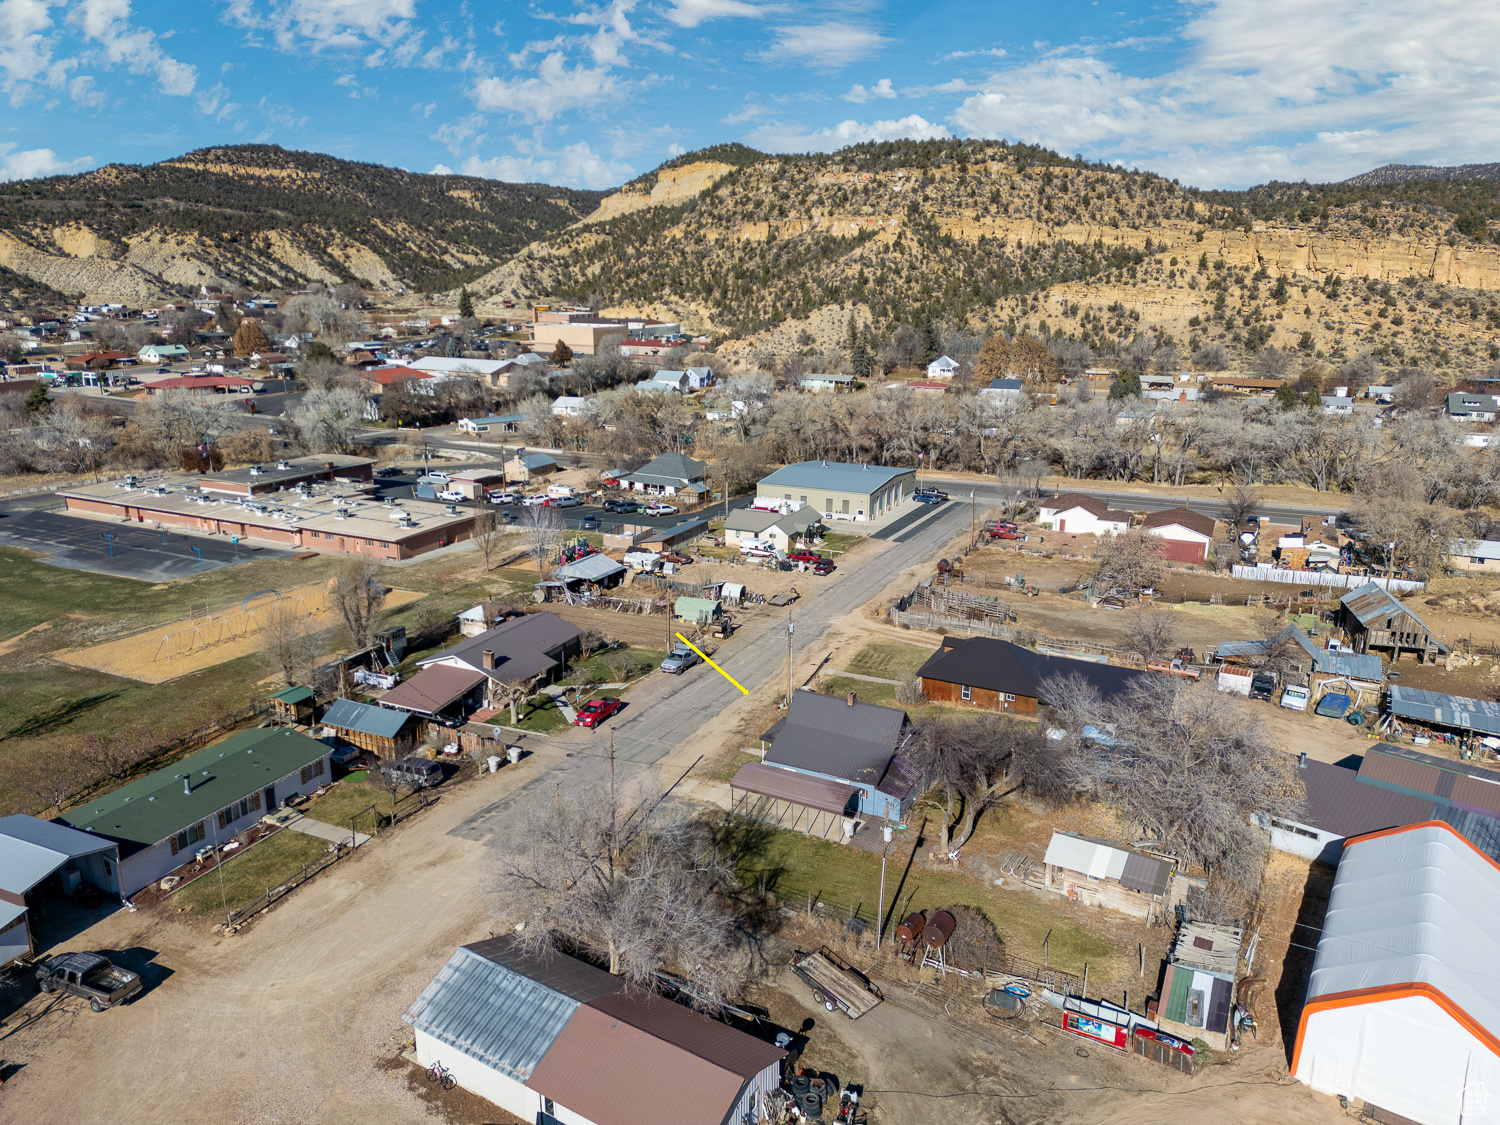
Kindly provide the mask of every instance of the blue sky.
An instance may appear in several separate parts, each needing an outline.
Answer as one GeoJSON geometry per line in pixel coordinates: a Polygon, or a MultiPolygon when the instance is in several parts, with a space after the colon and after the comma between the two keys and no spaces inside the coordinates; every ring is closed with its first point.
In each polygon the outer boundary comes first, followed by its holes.
{"type": "Polygon", "coordinates": [[[1240,187],[1270,179],[1340,179],[1388,162],[1451,164],[1500,160],[1500,6],[1433,0],[1412,6],[1374,0],[1189,0],[1177,4],[1067,0],[1052,3],[694,0],[480,2],[443,0],[0,0],[0,180],[164,159],[209,144],[261,141],[408,168],[603,188],[616,185],[681,152],[735,140],[771,151],[830,150],[856,141],[902,137],[1002,137],[1155,170],[1201,187],[1240,187]]]}

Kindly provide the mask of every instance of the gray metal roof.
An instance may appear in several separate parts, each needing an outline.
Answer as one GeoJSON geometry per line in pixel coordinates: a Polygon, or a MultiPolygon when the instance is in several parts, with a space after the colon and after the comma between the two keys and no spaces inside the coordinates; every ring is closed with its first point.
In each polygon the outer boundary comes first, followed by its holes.
{"type": "Polygon", "coordinates": [[[557,665],[558,660],[549,654],[558,651],[568,642],[582,636],[579,629],[551,613],[545,612],[515,618],[419,662],[424,668],[442,662],[458,662],[501,682],[513,682],[546,672],[557,665]],[[483,673],[483,653],[487,648],[495,654],[494,668],[483,673]]]}
{"type": "Polygon", "coordinates": [[[1471,729],[1493,735],[1500,735],[1500,703],[1474,699],[1391,684],[1389,691],[1389,710],[1399,717],[1464,729],[1471,729]]]}
{"type": "Polygon", "coordinates": [[[1454,555],[1491,561],[1500,560],[1500,542],[1487,540],[1455,540],[1450,546],[1450,553],[1454,555]]]}
{"type": "Polygon", "coordinates": [[[626,569],[624,565],[605,555],[596,553],[555,568],[551,572],[553,579],[569,580],[578,579],[599,582],[622,572],[626,569]]]}
{"type": "MultiPolygon", "coordinates": [[[[1377,621],[1395,614],[1407,614],[1436,640],[1435,631],[1429,628],[1413,610],[1376,583],[1370,582],[1342,596],[1339,601],[1367,628],[1377,621]]],[[[1444,652],[1447,646],[1440,645],[1444,652]]]]}
{"type": "Polygon", "coordinates": [[[394,738],[411,718],[410,713],[371,705],[348,699],[337,699],[326,709],[321,721],[324,725],[385,738],[394,738]]]}
{"type": "Polygon", "coordinates": [[[873,785],[884,777],[888,764],[899,745],[907,714],[903,710],[857,702],[850,706],[845,698],[800,690],[794,693],[786,717],[765,759],[766,763],[873,785]]]}
{"type": "Polygon", "coordinates": [[[675,451],[662,454],[623,479],[628,482],[656,485],[682,487],[694,482],[705,481],[708,466],[706,462],[693,459],[675,451]]]}
{"type": "Polygon", "coordinates": [[[463,946],[459,948],[401,1019],[455,1050],[524,1083],[580,1005],[578,1001],[463,946]]]}
{"type": "Polygon", "coordinates": [[[770,474],[758,483],[763,486],[790,488],[825,489],[830,491],[872,494],[884,488],[892,481],[902,476],[915,474],[915,469],[872,465],[816,461],[789,465],[770,474]]]}
{"type": "Polygon", "coordinates": [[[1219,659],[1242,656],[1264,656],[1268,649],[1268,642],[1262,638],[1258,640],[1228,641],[1218,643],[1216,650],[1219,659]]]}
{"type": "Polygon", "coordinates": [[[22,896],[72,858],[115,849],[115,843],[60,824],[39,820],[23,813],[0,818],[0,890],[22,896]]]}

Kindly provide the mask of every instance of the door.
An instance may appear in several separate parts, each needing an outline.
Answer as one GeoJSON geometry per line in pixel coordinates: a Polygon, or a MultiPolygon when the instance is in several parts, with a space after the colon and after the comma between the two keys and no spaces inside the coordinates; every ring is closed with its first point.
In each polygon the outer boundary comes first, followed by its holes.
{"type": "Polygon", "coordinates": [[[267,812],[275,811],[276,805],[275,789],[274,784],[264,789],[263,795],[267,812]]]}
{"type": "Polygon", "coordinates": [[[1065,532],[1066,528],[1066,520],[1059,520],[1058,525],[1058,532],[1065,532]]]}

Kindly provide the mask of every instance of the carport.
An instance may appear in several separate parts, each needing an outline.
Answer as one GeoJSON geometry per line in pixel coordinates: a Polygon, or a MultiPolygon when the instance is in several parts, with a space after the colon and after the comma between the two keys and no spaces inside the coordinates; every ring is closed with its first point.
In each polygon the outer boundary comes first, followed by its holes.
{"type": "Polygon", "coordinates": [[[114,897],[119,897],[118,855],[116,843],[64,826],[21,814],[0,818],[0,966],[33,953],[33,938],[28,916],[32,903],[27,901],[56,876],[55,889],[63,895],[71,895],[85,882],[114,897]]]}
{"type": "Polygon", "coordinates": [[[858,791],[852,784],[813,776],[753,761],[741,766],[730,783],[732,812],[780,828],[790,829],[826,839],[843,839],[843,820],[857,816],[858,791]]]}

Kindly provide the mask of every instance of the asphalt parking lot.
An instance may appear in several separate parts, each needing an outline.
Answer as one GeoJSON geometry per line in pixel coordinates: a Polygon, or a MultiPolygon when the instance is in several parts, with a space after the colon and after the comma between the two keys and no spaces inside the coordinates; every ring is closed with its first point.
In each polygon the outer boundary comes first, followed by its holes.
{"type": "Polygon", "coordinates": [[[59,513],[0,506],[0,545],[38,553],[42,562],[65,568],[89,571],[154,582],[166,581],[205,571],[266,558],[290,558],[290,552],[231,543],[226,539],[186,536],[145,528],[78,518],[59,513]]]}

